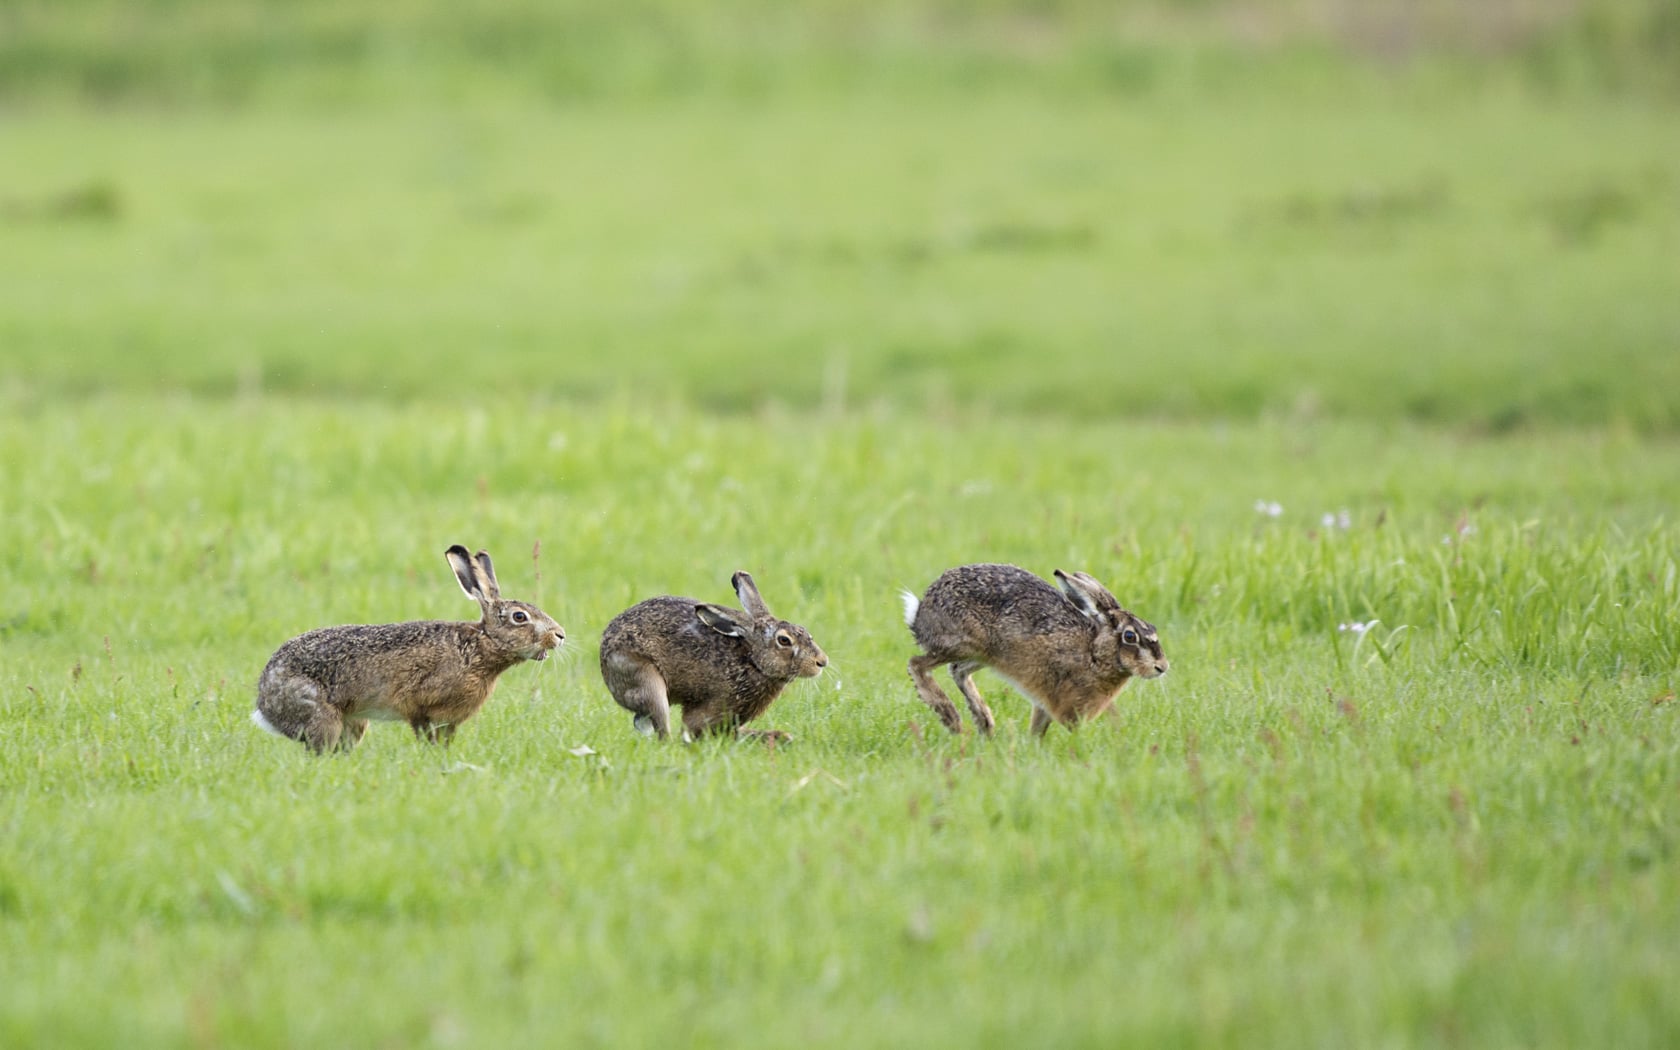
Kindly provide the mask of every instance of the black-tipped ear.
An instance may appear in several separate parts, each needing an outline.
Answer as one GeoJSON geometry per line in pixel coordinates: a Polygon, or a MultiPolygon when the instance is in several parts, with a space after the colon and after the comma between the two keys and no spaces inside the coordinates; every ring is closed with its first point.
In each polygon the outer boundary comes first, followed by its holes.
{"type": "Polygon", "coordinates": [[[454,544],[446,550],[445,555],[461,587],[468,597],[481,603],[486,600],[477,576],[477,568],[465,546],[454,544]]]}
{"type": "Polygon", "coordinates": [[[771,614],[761,596],[750,574],[745,571],[737,571],[732,577],[731,581],[744,610],[755,619],[769,618],[771,614]]]}
{"type": "Polygon", "coordinates": [[[475,560],[476,567],[480,572],[479,581],[484,594],[493,599],[498,599],[500,595],[499,585],[496,579],[491,559],[487,551],[481,549],[477,554],[475,560]]]}
{"type": "Polygon", "coordinates": [[[1068,574],[1059,569],[1054,573],[1066,597],[1087,618],[1099,623],[1105,623],[1108,619],[1107,613],[1110,607],[1118,608],[1118,603],[1106,589],[1092,577],[1082,572],[1068,574]]]}
{"type": "Polygon", "coordinates": [[[748,636],[750,625],[742,622],[738,613],[725,607],[709,604],[698,604],[695,608],[696,615],[700,622],[723,636],[744,638],[748,636]]]}

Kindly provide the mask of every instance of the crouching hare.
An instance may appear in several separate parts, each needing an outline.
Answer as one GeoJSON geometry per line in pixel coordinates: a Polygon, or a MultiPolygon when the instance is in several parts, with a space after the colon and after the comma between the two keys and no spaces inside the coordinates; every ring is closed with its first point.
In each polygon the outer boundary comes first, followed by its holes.
{"type": "Polygon", "coordinates": [[[445,553],[462,588],[483,610],[480,622],[425,621],[377,625],[345,625],[314,630],[287,641],[272,655],[260,677],[253,721],[266,730],[303,743],[317,752],[354,749],[372,720],[406,721],[419,738],[448,744],[457,726],[479,712],[502,672],[522,660],[542,661],[565,640],[563,629],[533,604],[501,598],[490,556],[481,549],[474,558],[458,543],[445,553]]]}
{"type": "Polygon", "coordinates": [[[760,716],[793,678],[818,676],[829,660],[804,627],[776,618],[768,609],[748,572],[734,573],[731,580],[744,611],[685,597],[665,596],[648,599],[622,612],[608,624],[601,641],[601,669],[604,681],[618,704],[633,713],[635,729],[664,738],[669,734],[670,706],[679,706],[686,735],[695,740],[705,734],[736,734],[778,741],[788,739],[780,730],[746,730],[742,726],[760,716]]]}
{"type": "Polygon", "coordinates": [[[937,666],[947,664],[981,734],[992,732],[994,716],[974,686],[973,673],[988,666],[1007,680],[1032,703],[1031,731],[1041,737],[1053,721],[1071,727],[1108,709],[1120,689],[1133,677],[1154,678],[1169,670],[1154,627],[1124,609],[1106,588],[1088,574],[1055,572],[1061,591],[1021,567],[1001,564],[977,564],[950,569],[935,580],[920,600],[904,591],[905,620],[924,653],[911,658],[908,667],[918,693],[953,734],[962,731],[958,710],[929,674],[937,666]]]}

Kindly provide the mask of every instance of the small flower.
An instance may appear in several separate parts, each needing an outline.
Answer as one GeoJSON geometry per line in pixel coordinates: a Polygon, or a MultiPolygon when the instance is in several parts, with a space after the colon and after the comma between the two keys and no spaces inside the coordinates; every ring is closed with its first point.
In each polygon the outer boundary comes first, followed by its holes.
{"type": "Polygon", "coordinates": [[[1336,512],[1326,512],[1322,515],[1321,522],[1324,528],[1338,528],[1344,530],[1350,529],[1352,523],[1350,511],[1344,508],[1336,512]]]}
{"type": "Polygon", "coordinates": [[[1280,503],[1263,499],[1255,501],[1254,508],[1256,512],[1268,517],[1276,518],[1282,515],[1284,509],[1280,503]]]}
{"type": "Polygon", "coordinates": [[[1356,621],[1338,624],[1338,631],[1360,635],[1379,624],[1378,620],[1374,619],[1366,622],[1356,621]]]}

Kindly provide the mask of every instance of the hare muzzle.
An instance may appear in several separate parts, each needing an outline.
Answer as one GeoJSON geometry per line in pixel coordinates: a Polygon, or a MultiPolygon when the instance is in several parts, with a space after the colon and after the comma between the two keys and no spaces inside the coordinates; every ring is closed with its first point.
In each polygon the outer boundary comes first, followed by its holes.
{"type": "Polygon", "coordinates": [[[553,630],[548,632],[540,639],[538,647],[530,658],[538,663],[547,659],[550,654],[561,646],[564,640],[564,632],[557,627],[553,630]]]}

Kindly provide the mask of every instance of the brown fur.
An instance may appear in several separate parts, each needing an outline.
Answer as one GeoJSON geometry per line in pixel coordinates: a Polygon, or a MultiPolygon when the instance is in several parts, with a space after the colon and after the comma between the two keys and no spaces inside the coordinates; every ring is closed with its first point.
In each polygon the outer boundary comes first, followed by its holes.
{"type": "Polygon", "coordinates": [[[738,733],[785,740],[780,730],[746,730],[741,727],[760,716],[793,678],[816,676],[828,664],[826,655],[804,628],[771,615],[747,572],[736,572],[731,579],[745,611],[672,595],[645,600],[613,618],[601,641],[601,668],[604,681],[616,701],[635,716],[635,724],[665,738],[669,732],[669,707],[682,707],[682,724],[691,738],[714,733],[738,733]]]}
{"type": "Polygon", "coordinates": [[[980,564],[951,568],[932,583],[918,603],[907,593],[907,622],[924,653],[911,658],[908,669],[918,693],[952,733],[961,732],[961,717],[946,693],[931,679],[932,668],[947,664],[980,733],[991,733],[995,718],[974,685],[973,673],[988,666],[1010,681],[1033,705],[1031,732],[1041,736],[1053,721],[1071,727],[1108,709],[1120,689],[1133,677],[1152,678],[1168,670],[1154,627],[1125,610],[1103,586],[1087,574],[1055,572],[1062,590],[1014,565],[980,564]]]}
{"type": "Polygon", "coordinates": [[[266,729],[301,742],[316,752],[354,749],[372,720],[406,721],[420,738],[448,744],[458,725],[475,715],[487,700],[500,674],[521,660],[542,660],[565,639],[562,628],[533,604],[501,598],[490,557],[483,551],[470,558],[465,548],[455,544],[445,553],[464,591],[481,604],[480,622],[424,621],[378,625],[347,625],[317,629],[287,641],[271,656],[259,680],[255,720],[266,729]]]}

